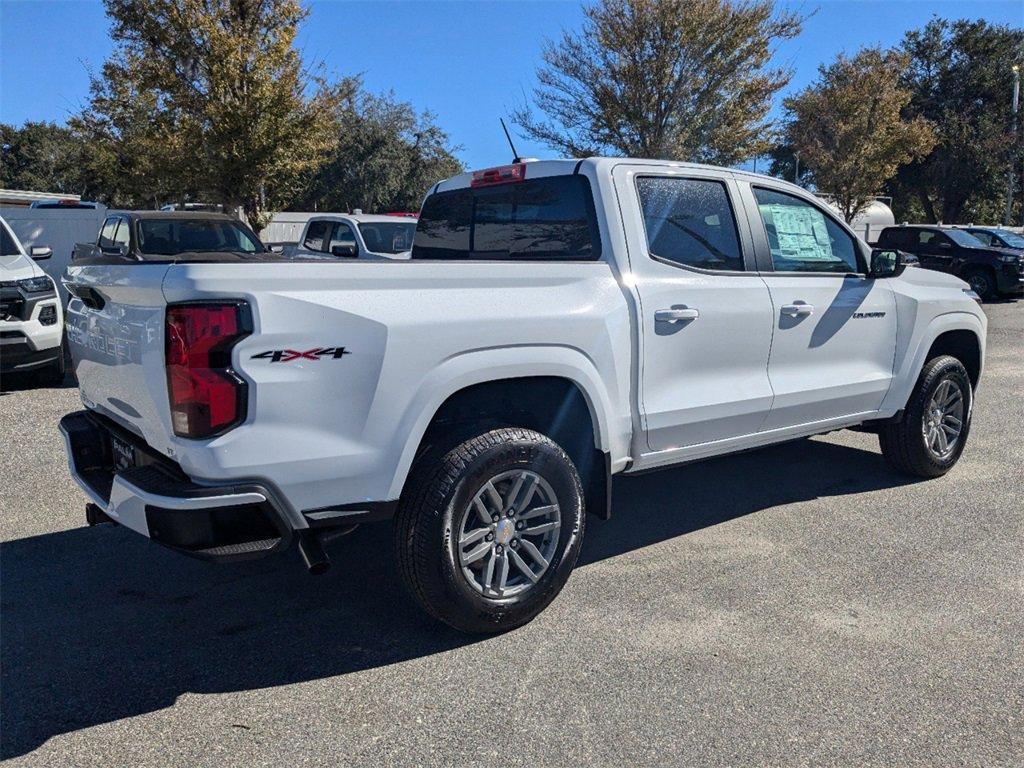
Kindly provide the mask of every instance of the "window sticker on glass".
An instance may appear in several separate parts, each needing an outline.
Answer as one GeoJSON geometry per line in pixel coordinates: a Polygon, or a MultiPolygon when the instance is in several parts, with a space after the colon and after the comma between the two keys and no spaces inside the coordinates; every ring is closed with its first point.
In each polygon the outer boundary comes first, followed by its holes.
{"type": "Polygon", "coordinates": [[[778,271],[798,271],[848,273],[859,271],[856,249],[852,237],[814,205],[791,195],[761,188],[754,189],[759,211],[764,223],[774,269],[778,271]]]}
{"type": "Polygon", "coordinates": [[[811,207],[795,207],[783,205],[768,204],[759,206],[766,223],[771,222],[774,227],[777,238],[778,248],[782,256],[789,259],[833,261],[834,257],[824,217],[821,213],[811,207]]]}

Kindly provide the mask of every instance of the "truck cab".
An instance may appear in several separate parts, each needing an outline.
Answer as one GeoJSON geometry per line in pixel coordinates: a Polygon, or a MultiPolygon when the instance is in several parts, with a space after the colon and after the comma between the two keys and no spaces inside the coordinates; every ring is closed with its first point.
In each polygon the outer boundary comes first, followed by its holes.
{"type": "Polygon", "coordinates": [[[409,259],[417,220],[407,216],[355,214],[325,214],[312,217],[305,226],[297,248],[292,249],[291,253],[322,254],[339,258],[370,258],[409,259]]]}

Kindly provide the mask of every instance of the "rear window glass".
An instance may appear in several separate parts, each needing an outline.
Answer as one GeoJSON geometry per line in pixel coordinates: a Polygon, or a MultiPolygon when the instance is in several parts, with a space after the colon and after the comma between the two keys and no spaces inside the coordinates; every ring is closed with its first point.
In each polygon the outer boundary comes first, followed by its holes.
{"type": "Polygon", "coordinates": [[[549,177],[502,185],[442,192],[429,196],[424,204],[416,230],[412,252],[412,259],[586,260],[597,259],[600,254],[600,244],[590,187],[586,177],[574,175],[549,177]]]}

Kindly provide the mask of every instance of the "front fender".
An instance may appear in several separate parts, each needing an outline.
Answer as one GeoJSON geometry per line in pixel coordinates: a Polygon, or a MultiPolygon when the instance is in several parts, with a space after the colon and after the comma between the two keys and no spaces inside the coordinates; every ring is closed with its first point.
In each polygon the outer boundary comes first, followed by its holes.
{"type": "Polygon", "coordinates": [[[476,349],[460,353],[445,360],[425,376],[401,418],[391,449],[386,454],[400,456],[388,498],[398,499],[422,439],[433,417],[448,398],[467,387],[488,382],[527,377],[554,377],[567,379],[578,387],[586,399],[595,428],[595,447],[614,456],[626,449],[624,431],[628,430],[629,416],[616,417],[612,398],[594,362],[579,349],[560,345],[524,346],[476,349]]]}
{"type": "Polygon", "coordinates": [[[953,311],[936,316],[925,326],[908,338],[908,342],[902,353],[896,356],[896,369],[892,385],[884,400],[880,411],[889,415],[894,414],[905,407],[926,361],[926,356],[937,338],[945,332],[957,330],[968,330],[978,338],[981,364],[979,375],[984,366],[986,324],[982,317],[965,311],[953,311]]]}

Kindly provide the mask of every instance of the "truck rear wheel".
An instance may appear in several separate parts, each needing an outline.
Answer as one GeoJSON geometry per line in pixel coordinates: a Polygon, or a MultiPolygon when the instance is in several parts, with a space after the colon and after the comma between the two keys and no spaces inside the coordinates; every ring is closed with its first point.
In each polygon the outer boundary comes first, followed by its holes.
{"type": "Polygon", "coordinates": [[[904,474],[931,478],[943,475],[956,464],[964,448],[969,431],[973,393],[968,373],[960,361],[948,354],[929,360],[924,367],[908,403],[901,422],[884,425],[879,432],[879,440],[882,453],[891,465],[904,474]]]}
{"type": "Polygon", "coordinates": [[[566,453],[549,438],[531,430],[510,427],[491,430],[467,440],[450,449],[423,456],[414,467],[401,498],[394,528],[395,557],[401,577],[412,596],[429,614],[459,630],[476,633],[504,632],[529,622],[549,604],[562,589],[578,557],[584,530],[583,492],[579,474],[566,453]]]}

